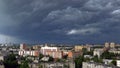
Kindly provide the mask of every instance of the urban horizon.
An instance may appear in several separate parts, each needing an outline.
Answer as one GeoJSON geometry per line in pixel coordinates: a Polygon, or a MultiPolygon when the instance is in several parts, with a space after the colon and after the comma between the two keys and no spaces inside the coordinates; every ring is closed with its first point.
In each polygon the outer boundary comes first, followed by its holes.
{"type": "Polygon", "coordinates": [[[0,43],[5,43],[7,38],[8,42],[19,43],[23,42],[30,43],[60,43],[79,44],[87,44],[85,43],[92,44],[101,44],[105,42],[111,42],[120,43],[120,36],[119,38],[120,32],[120,15],[120,9],[119,0],[104,0],[106,1],[98,0],[51,0],[53,1],[45,0],[34,0],[36,1],[30,0],[14,0],[11,1],[7,0],[0,0],[0,43]]]}

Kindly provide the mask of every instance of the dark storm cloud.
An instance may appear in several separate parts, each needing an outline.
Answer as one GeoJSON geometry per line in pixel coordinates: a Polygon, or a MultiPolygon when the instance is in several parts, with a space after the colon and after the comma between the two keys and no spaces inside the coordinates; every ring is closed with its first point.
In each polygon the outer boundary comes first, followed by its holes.
{"type": "Polygon", "coordinates": [[[120,18],[120,1],[118,0],[73,0],[3,0],[1,1],[0,2],[0,9],[2,9],[2,11],[0,11],[0,21],[1,19],[0,26],[0,32],[2,35],[6,35],[11,36],[24,41],[25,40],[31,41],[33,42],[37,41],[46,42],[53,42],[80,43],[84,43],[88,42],[93,43],[99,43],[109,41],[114,41],[119,42],[120,36],[119,38],[120,30],[120,22],[119,24],[120,18]],[[116,36],[118,37],[113,37],[116,36]]]}

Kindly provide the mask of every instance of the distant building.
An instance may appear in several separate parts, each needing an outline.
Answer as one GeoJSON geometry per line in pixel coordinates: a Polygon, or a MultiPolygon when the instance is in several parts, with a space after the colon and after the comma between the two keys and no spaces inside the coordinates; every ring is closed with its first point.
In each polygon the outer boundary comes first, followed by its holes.
{"type": "Polygon", "coordinates": [[[60,58],[60,60],[63,56],[63,52],[61,51],[46,51],[46,55],[48,55],[54,58],[60,58]]]}
{"type": "Polygon", "coordinates": [[[54,47],[44,46],[45,47],[41,47],[41,52],[43,55],[47,55],[47,52],[54,51],[59,51],[58,47],[54,47]]]}
{"type": "Polygon", "coordinates": [[[39,51],[35,50],[30,50],[28,51],[24,50],[20,50],[18,54],[21,56],[29,56],[27,55],[32,56],[39,56],[39,51]]]}
{"type": "Polygon", "coordinates": [[[111,47],[110,46],[110,45],[107,41],[105,44],[106,49],[107,48],[111,47]]]}
{"type": "Polygon", "coordinates": [[[109,50],[110,53],[119,54],[120,54],[120,50],[109,50]]]}
{"type": "Polygon", "coordinates": [[[32,47],[34,50],[40,50],[41,47],[38,45],[36,45],[32,47]]]}
{"type": "Polygon", "coordinates": [[[20,50],[25,50],[27,48],[26,44],[20,44],[20,50]]]}
{"type": "Polygon", "coordinates": [[[82,64],[82,68],[120,68],[120,67],[118,67],[110,65],[103,64],[91,62],[83,62],[82,64]]]}
{"type": "Polygon", "coordinates": [[[107,41],[105,44],[106,49],[107,48],[115,48],[115,46],[116,46],[114,42],[108,43],[107,41]]]}
{"type": "Polygon", "coordinates": [[[103,59],[104,64],[109,64],[114,60],[111,59],[103,59]]]}
{"type": "Polygon", "coordinates": [[[62,58],[63,56],[63,52],[61,51],[60,50],[58,47],[50,47],[46,45],[47,46],[41,47],[41,53],[44,55],[48,55],[54,58],[62,58]]]}
{"type": "Polygon", "coordinates": [[[68,51],[68,58],[75,58],[80,56],[84,53],[80,52],[74,52],[70,51],[69,53],[68,51]]]}
{"type": "Polygon", "coordinates": [[[45,61],[49,61],[49,57],[45,57],[47,56],[44,57],[40,60],[45,61]]]}
{"type": "Polygon", "coordinates": [[[83,48],[86,48],[88,52],[89,51],[92,49],[90,49],[90,45],[86,44],[85,46],[81,45],[76,45],[74,48],[74,49],[76,52],[81,51],[82,51],[83,48]]]}
{"type": "Polygon", "coordinates": [[[117,66],[120,67],[120,60],[117,60],[117,66]]]}
{"type": "Polygon", "coordinates": [[[111,43],[110,44],[110,48],[115,48],[115,46],[116,46],[114,42],[113,42],[111,43]]]}
{"type": "Polygon", "coordinates": [[[5,57],[5,56],[0,55],[0,61],[4,61],[5,57]]]}
{"type": "Polygon", "coordinates": [[[92,59],[94,57],[90,55],[84,55],[84,58],[88,58],[92,59]]]}
{"type": "Polygon", "coordinates": [[[95,51],[94,49],[93,55],[96,56],[96,54],[99,58],[102,53],[103,53],[103,49],[98,50],[97,48],[95,51]]]}
{"type": "Polygon", "coordinates": [[[76,52],[79,51],[83,51],[81,50],[85,47],[84,46],[76,45],[74,48],[76,52]]]}
{"type": "Polygon", "coordinates": [[[45,67],[46,65],[46,68],[63,68],[64,66],[64,64],[60,63],[46,63],[45,67]]]}

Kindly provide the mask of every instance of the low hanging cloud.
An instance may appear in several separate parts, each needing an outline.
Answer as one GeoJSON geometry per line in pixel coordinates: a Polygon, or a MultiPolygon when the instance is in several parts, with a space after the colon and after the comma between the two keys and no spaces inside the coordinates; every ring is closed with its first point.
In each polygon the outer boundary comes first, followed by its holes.
{"type": "Polygon", "coordinates": [[[67,35],[88,35],[93,34],[100,33],[100,29],[96,28],[86,28],[84,29],[73,29],[67,32],[67,35]]]}
{"type": "Polygon", "coordinates": [[[111,13],[114,14],[120,14],[120,9],[116,9],[118,10],[115,10],[111,13]]]}

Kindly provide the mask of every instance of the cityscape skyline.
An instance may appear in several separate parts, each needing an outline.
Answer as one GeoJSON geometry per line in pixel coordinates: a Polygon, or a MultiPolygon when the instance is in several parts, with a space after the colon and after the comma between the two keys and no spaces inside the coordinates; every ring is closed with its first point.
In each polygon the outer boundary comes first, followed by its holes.
{"type": "Polygon", "coordinates": [[[50,0],[52,1],[46,0],[0,0],[0,43],[10,42],[13,43],[57,43],[76,44],[103,44],[106,42],[111,42],[120,43],[120,7],[120,1],[118,0],[104,0],[106,1],[100,0],[50,0]]]}

